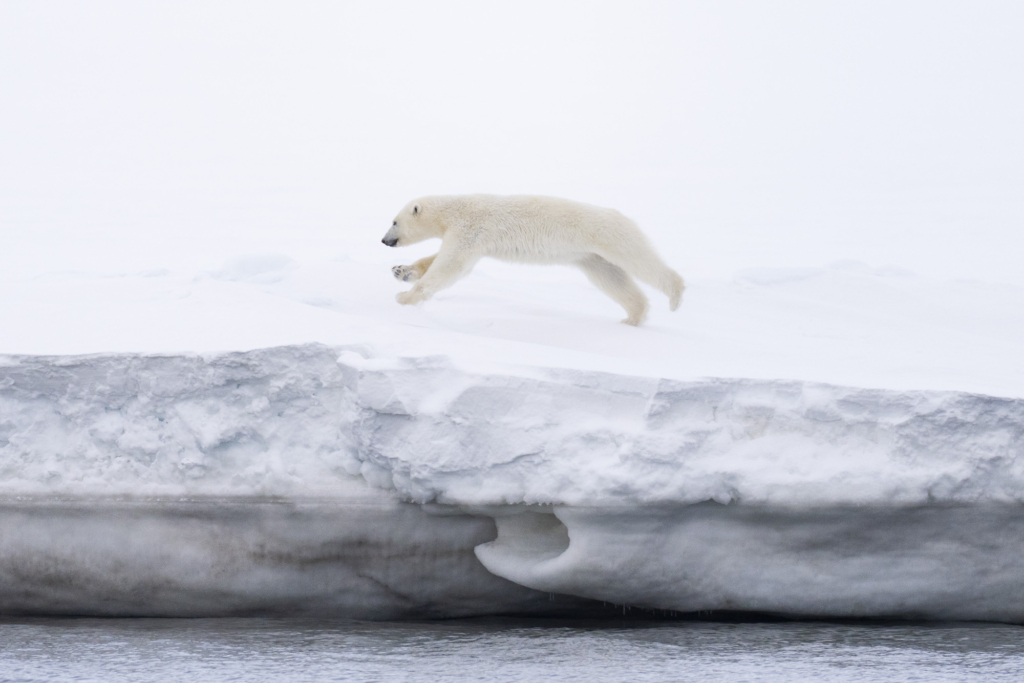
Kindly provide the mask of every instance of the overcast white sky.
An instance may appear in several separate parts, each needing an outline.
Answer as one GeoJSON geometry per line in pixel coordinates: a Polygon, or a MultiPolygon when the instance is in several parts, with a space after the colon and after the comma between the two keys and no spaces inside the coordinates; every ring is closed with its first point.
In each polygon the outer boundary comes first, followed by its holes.
{"type": "Polygon", "coordinates": [[[0,269],[9,277],[55,269],[131,272],[156,267],[214,267],[232,255],[279,251],[300,259],[341,254],[351,242],[376,243],[405,201],[422,194],[477,192],[550,194],[616,207],[635,219],[685,277],[725,276],[749,266],[817,266],[845,258],[901,266],[923,274],[1024,283],[1024,2],[998,2],[544,2],[461,3],[61,2],[35,1],[0,4],[0,269]]]}

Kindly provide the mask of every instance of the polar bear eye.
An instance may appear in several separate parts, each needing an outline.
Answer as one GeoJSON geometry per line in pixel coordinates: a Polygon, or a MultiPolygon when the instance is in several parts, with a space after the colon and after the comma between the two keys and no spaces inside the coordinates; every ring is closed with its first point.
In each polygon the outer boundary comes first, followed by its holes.
{"type": "Polygon", "coordinates": [[[418,213],[420,210],[420,208],[418,204],[416,206],[415,204],[412,211],[413,215],[419,214],[418,213]]]}
{"type": "Polygon", "coordinates": [[[392,226],[393,227],[397,226],[397,220],[394,220],[392,226]]]}

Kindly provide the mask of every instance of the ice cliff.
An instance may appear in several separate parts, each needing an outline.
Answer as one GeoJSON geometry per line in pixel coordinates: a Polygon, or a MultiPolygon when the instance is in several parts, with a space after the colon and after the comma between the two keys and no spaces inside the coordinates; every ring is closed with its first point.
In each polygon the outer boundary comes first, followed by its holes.
{"type": "Polygon", "coordinates": [[[445,357],[396,357],[365,346],[302,345],[235,353],[196,355],[5,356],[0,363],[0,612],[195,614],[320,611],[362,618],[588,609],[585,599],[671,610],[739,610],[827,616],[903,616],[1024,621],[1024,400],[954,392],[857,389],[810,382],[730,379],[662,380],[565,369],[524,369],[492,373],[464,370],[445,357]]]}

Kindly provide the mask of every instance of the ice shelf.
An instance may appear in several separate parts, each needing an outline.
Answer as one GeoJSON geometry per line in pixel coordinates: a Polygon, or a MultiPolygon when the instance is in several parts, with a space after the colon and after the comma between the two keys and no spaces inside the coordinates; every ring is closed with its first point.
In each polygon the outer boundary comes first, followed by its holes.
{"type": "Polygon", "coordinates": [[[729,610],[824,616],[893,616],[1024,621],[1024,498],[1024,400],[955,392],[875,390],[798,381],[725,379],[665,380],[549,367],[488,374],[461,369],[446,358],[381,355],[371,347],[308,344],[244,352],[180,355],[4,356],[0,364],[0,611],[25,613],[152,614],[330,613],[357,619],[588,610],[592,600],[676,611],[729,610]]]}

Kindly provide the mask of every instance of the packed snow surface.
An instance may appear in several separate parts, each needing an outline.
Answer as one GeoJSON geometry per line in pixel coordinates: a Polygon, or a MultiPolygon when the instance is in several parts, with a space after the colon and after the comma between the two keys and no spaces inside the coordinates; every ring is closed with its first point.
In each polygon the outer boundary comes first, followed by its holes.
{"type": "Polygon", "coordinates": [[[820,268],[747,270],[725,279],[690,279],[680,310],[670,314],[665,297],[649,290],[652,315],[640,330],[617,324],[624,312],[572,268],[482,262],[464,279],[420,307],[397,306],[393,296],[409,286],[393,279],[389,267],[435,252],[436,242],[392,251],[378,243],[387,225],[353,239],[337,238],[340,257],[300,263],[276,253],[234,259],[211,271],[157,271],[98,274],[66,272],[0,280],[0,354],[167,353],[233,351],[313,342],[365,346],[377,357],[445,356],[467,370],[516,374],[516,367],[566,368],[663,379],[691,380],[708,377],[801,380],[864,388],[957,391],[1024,398],[1024,366],[1017,361],[1024,345],[1024,287],[969,281],[936,280],[894,268],[846,262],[820,268]]]}

